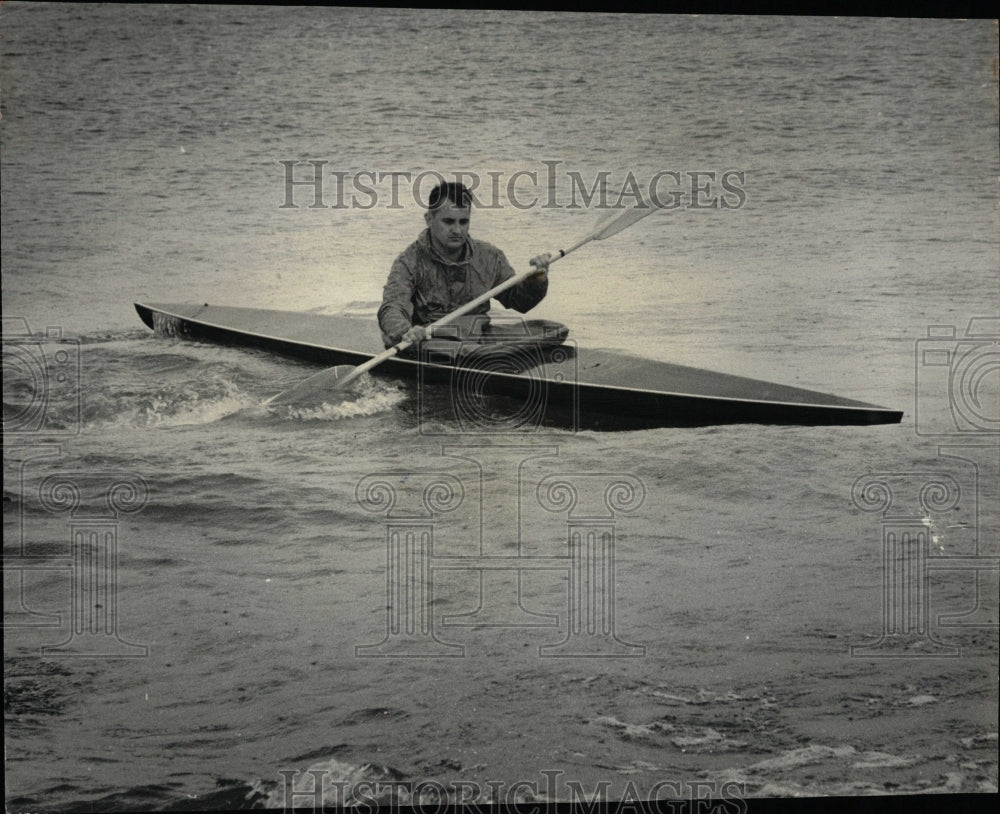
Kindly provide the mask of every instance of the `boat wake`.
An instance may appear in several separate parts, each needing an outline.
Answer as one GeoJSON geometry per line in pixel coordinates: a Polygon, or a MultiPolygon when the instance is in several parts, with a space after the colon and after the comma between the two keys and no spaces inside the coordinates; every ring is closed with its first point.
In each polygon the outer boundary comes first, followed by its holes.
{"type": "Polygon", "coordinates": [[[85,411],[86,424],[94,426],[118,427],[167,428],[208,424],[251,407],[259,402],[253,395],[242,390],[238,384],[222,375],[209,380],[164,386],[142,393],[125,393],[114,396],[91,396],[92,402],[85,411]]]}
{"type": "Polygon", "coordinates": [[[82,429],[160,429],[209,425],[219,421],[284,422],[331,422],[392,412],[407,396],[393,383],[364,376],[340,394],[321,390],[291,404],[269,405],[265,402],[276,390],[308,377],[316,368],[258,353],[178,340],[164,342],[147,334],[131,331],[56,338],[29,334],[4,343],[3,419],[5,431],[31,431],[35,433],[74,434],[82,429]]]}
{"type": "Polygon", "coordinates": [[[170,384],[141,394],[133,393],[102,397],[86,411],[85,420],[89,425],[118,427],[167,428],[206,425],[221,421],[331,422],[380,414],[393,410],[405,397],[405,393],[389,389],[384,385],[367,385],[350,394],[348,399],[329,402],[318,399],[306,404],[267,405],[257,393],[245,391],[234,379],[222,374],[209,379],[170,384]]]}
{"type": "Polygon", "coordinates": [[[306,402],[293,404],[267,405],[266,410],[270,415],[286,420],[307,422],[312,421],[338,421],[346,419],[371,416],[391,411],[406,399],[406,392],[385,382],[377,381],[368,377],[361,377],[348,391],[329,396],[325,399],[323,395],[315,395],[306,402]]]}

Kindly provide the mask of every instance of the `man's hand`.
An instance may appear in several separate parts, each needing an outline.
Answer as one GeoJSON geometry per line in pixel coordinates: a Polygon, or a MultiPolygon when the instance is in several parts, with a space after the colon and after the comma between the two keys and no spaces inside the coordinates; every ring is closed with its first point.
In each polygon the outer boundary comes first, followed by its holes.
{"type": "Polygon", "coordinates": [[[424,326],[414,325],[405,332],[400,340],[414,344],[421,342],[428,338],[427,328],[424,326]]]}
{"type": "Polygon", "coordinates": [[[537,273],[528,279],[535,279],[540,278],[547,273],[548,267],[552,259],[551,253],[545,253],[532,258],[529,262],[530,265],[537,268],[537,273]]]}

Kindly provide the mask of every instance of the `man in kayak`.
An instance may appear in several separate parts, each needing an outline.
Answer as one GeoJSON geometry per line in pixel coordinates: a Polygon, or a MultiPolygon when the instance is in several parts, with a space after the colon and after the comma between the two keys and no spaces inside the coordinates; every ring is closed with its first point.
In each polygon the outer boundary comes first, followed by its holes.
{"type": "MultiPolygon", "coordinates": [[[[394,262],[384,289],[383,301],[377,315],[386,348],[403,340],[415,343],[427,338],[425,326],[443,317],[516,274],[503,252],[489,243],[468,237],[472,196],[461,183],[441,183],[430,194],[425,219],[427,227],[420,235],[394,262]]],[[[539,270],[519,284],[498,294],[496,298],[506,307],[525,314],[546,296],[548,285],[547,270],[552,255],[545,253],[534,258],[529,262],[539,270]]],[[[483,315],[490,310],[486,301],[470,313],[483,315]]]]}

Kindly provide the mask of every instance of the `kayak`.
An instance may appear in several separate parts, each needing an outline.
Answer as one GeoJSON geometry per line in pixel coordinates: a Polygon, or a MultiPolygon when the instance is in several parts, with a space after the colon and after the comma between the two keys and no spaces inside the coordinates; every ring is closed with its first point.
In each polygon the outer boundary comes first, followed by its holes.
{"type": "MultiPolygon", "coordinates": [[[[618,351],[577,347],[562,324],[546,320],[519,320],[510,324],[480,316],[447,326],[416,350],[387,360],[370,372],[374,376],[403,378],[429,385],[428,393],[442,391],[460,420],[482,410],[481,399],[500,398],[491,407],[494,416],[498,404],[528,422],[574,429],[615,430],[745,423],[792,425],[863,425],[900,423],[903,412],[811,390],[643,358],[618,351]]],[[[140,319],[158,334],[263,350],[325,366],[362,364],[384,350],[375,319],[210,305],[135,303],[140,319]]]]}

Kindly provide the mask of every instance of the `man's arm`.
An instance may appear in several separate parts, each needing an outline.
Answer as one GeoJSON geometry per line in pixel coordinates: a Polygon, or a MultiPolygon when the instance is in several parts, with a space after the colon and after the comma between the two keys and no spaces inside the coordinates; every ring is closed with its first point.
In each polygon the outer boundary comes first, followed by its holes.
{"type": "Polygon", "coordinates": [[[378,313],[378,320],[386,348],[398,343],[412,325],[413,309],[413,297],[415,284],[413,272],[401,258],[397,258],[392,267],[383,292],[383,300],[378,313]]]}
{"type": "MultiPolygon", "coordinates": [[[[532,259],[530,263],[539,269],[538,273],[529,277],[517,285],[498,295],[497,299],[507,308],[515,310],[521,313],[525,313],[537,305],[547,295],[548,283],[547,270],[550,259],[550,255],[545,254],[532,259]]],[[[497,284],[508,279],[516,274],[503,253],[499,251],[497,284]]]]}

